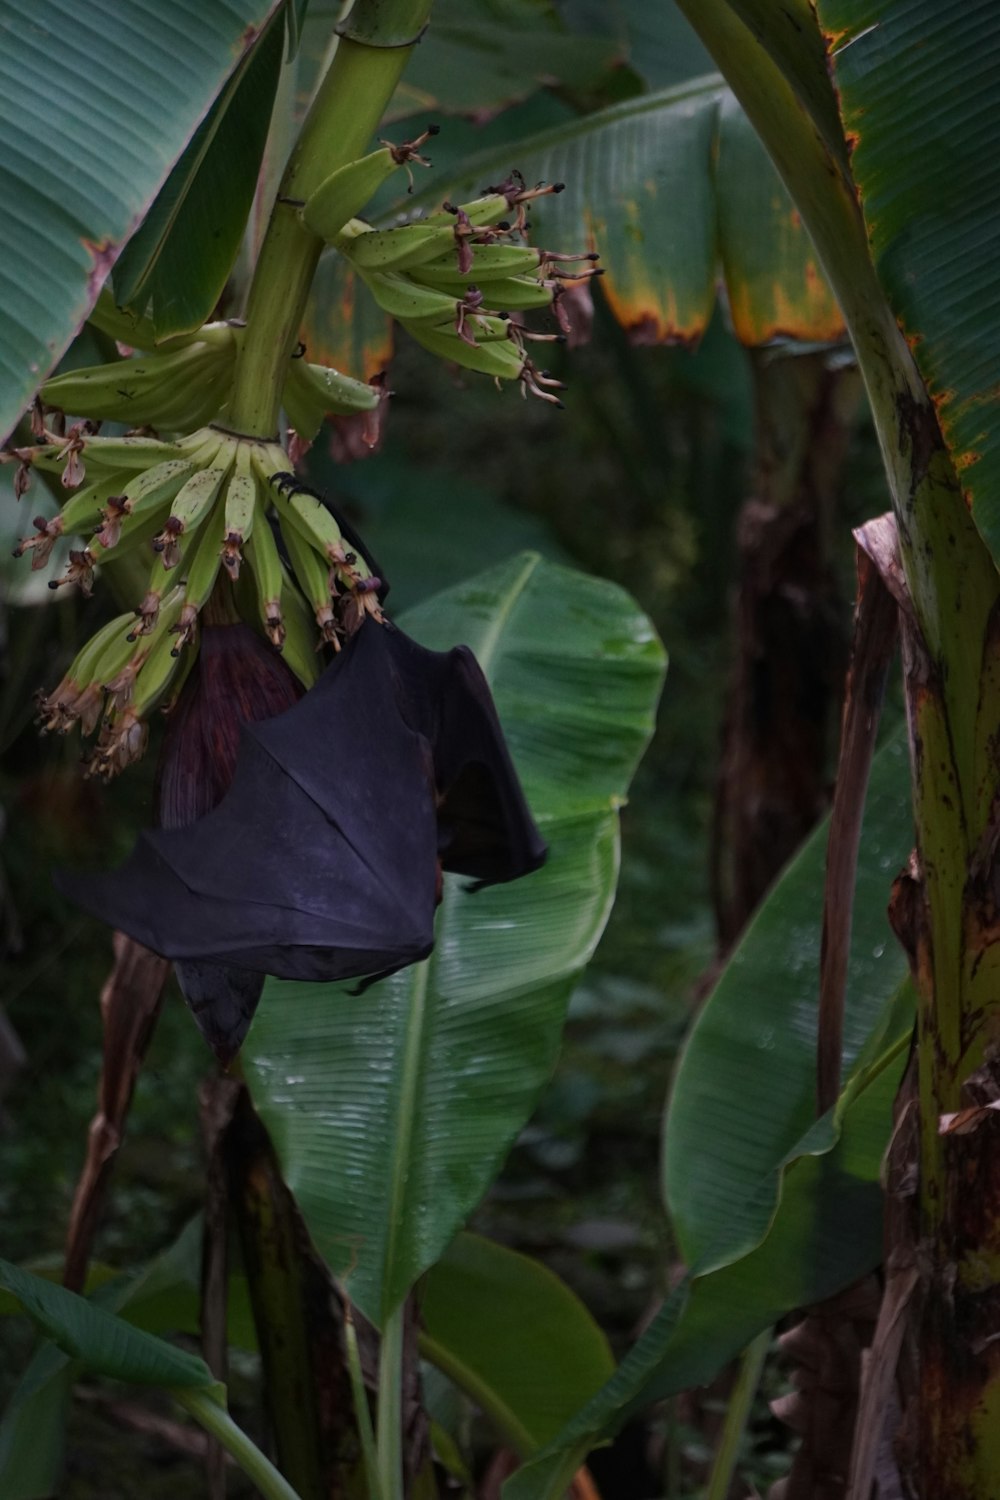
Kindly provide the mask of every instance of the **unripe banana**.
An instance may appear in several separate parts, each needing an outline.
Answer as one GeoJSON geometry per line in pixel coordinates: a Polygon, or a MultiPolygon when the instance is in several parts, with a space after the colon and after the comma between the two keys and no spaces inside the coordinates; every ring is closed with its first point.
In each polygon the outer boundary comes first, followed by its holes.
{"type": "Polygon", "coordinates": [[[336,248],[360,270],[405,270],[442,257],[449,251],[455,251],[454,226],[430,224],[424,221],[383,230],[372,229],[361,221],[352,219],[345,227],[336,241],[336,248]]]}
{"type": "Polygon", "coordinates": [[[211,420],[228,397],[235,355],[235,338],[231,328],[225,341],[199,341],[177,349],[68,372],[44,383],[39,394],[45,404],[79,416],[123,422],[131,426],[152,425],[165,428],[189,430],[211,420]]]}
{"type": "Polygon", "coordinates": [[[377,302],[391,316],[403,322],[419,321],[433,323],[446,323],[456,317],[456,298],[419,284],[399,272],[358,272],[377,302]]]}
{"type": "Polygon", "coordinates": [[[137,715],[144,718],[164,697],[180,665],[167,627],[159,635],[142,665],[136,680],[132,705],[137,715]]]}
{"type": "MultiPolygon", "coordinates": [[[[171,569],[177,566],[191,536],[200,526],[215,502],[231,464],[227,462],[196,471],[184,484],[172,502],[169,515],[161,532],[153,541],[154,550],[161,554],[163,569],[171,569]]],[[[231,462],[231,454],[227,451],[221,455],[231,462]]]]}
{"type": "Polygon", "coordinates": [[[164,602],[164,610],[155,633],[107,685],[108,696],[105,719],[101,734],[89,762],[86,774],[109,778],[143,755],[148,738],[148,728],[144,719],[165,696],[171,685],[187,670],[188,664],[178,662],[171,647],[170,632],[177,620],[183,591],[178,588],[164,602]]]}
{"type": "Polygon", "coordinates": [[[439,284],[441,277],[449,283],[456,281],[484,286],[497,277],[531,275],[537,273],[542,263],[542,253],[533,247],[514,243],[496,243],[472,246],[472,265],[464,272],[459,268],[453,244],[450,251],[411,269],[414,279],[432,286],[439,284]]]}
{"type": "Polygon", "coordinates": [[[500,379],[515,380],[520,378],[523,367],[523,357],[508,338],[482,340],[471,346],[460,338],[454,330],[430,327],[421,323],[407,324],[408,331],[417,342],[437,356],[466,368],[500,379]]]}
{"type": "Polygon", "coordinates": [[[514,311],[541,308],[551,305],[553,298],[552,284],[526,276],[501,276],[489,279],[463,279],[456,275],[438,272],[427,268],[421,268],[410,273],[414,281],[459,298],[474,285],[481,293],[485,304],[491,308],[514,311]]]}
{"type": "Polygon", "coordinates": [[[31,570],[38,570],[46,563],[59,536],[69,536],[91,533],[100,518],[103,510],[121,491],[129,478],[129,474],[118,472],[78,490],[56,516],[50,519],[39,517],[35,519],[36,535],[20,539],[13,555],[20,558],[27,550],[32,552],[31,570]]]}
{"type": "Polygon", "coordinates": [[[106,624],[89,639],[77,655],[57,688],[39,701],[39,713],[42,732],[54,731],[65,734],[78,720],[85,734],[91,733],[96,726],[103,707],[104,660],[111,660],[111,653],[115,653],[116,671],[126,662],[133,648],[126,640],[132,621],[131,615],[120,615],[106,624]]]}
{"type": "Polygon", "coordinates": [[[277,485],[271,485],[273,503],[283,529],[287,526],[297,531],[303,541],[315,549],[331,563],[346,563],[350,551],[334,516],[317,497],[307,492],[286,492],[277,485]]]}
{"type": "Polygon", "coordinates": [[[285,636],[282,647],[282,658],[307,689],[312,686],[319,677],[323,664],[322,658],[318,655],[314,618],[299,590],[286,574],[283,579],[281,599],[285,636]]]}
{"type": "MultiPolygon", "coordinates": [[[[158,462],[183,456],[183,446],[145,437],[106,438],[94,435],[85,437],[82,449],[87,468],[95,466],[100,470],[137,472],[147,468],[158,462]]],[[[64,444],[50,444],[30,451],[32,465],[45,472],[61,472],[66,461],[64,444]]]]}
{"type": "Polygon", "coordinates": [[[89,547],[96,560],[113,552],[119,556],[121,550],[140,535],[148,520],[166,510],[193,476],[193,463],[185,459],[172,459],[159,464],[128,480],[121,495],[114,505],[108,504],[104,513],[106,522],[89,547]]]}
{"type": "Polygon", "coordinates": [[[400,168],[407,168],[411,162],[429,165],[418,153],[418,149],[428,137],[437,133],[437,126],[432,126],[414,141],[395,146],[385,142],[379,150],[337,169],[312,193],[301,209],[301,217],[310,230],[324,240],[334,240],[347,222],[355,217],[389,178],[400,168]]]}
{"type": "Polygon", "coordinates": [[[452,206],[428,215],[420,223],[437,227],[447,224],[453,228],[456,221],[456,213],[464,215],[474,227],[483,227],[496,225],[507,218],[510,212],[510,205],[507,198],[502,193],[492,192],[459,206],[458,211],[452,206]]]}
{"type": "Polygon", "coordinates": [[[254,526],[258,501],[257,482],[251,467],[251,446],[246,443],[239,443],[235,457],[235,470],[227,486],[224,514],[224,534],[220,559],[234,582],[239,576],[243,545],[250,536],[254,526]]]}
{"type": "Polygon", "coordinates": [[[331,566],[288,517],[281,517],[280,529],[298,585],[312,609],[322,637],[329,642],[337,642],[336,623],[332,603],[330,583],[331,566]]]}
{"type": "Polygon", "coordinates": [[[327,415],[350,415],[375,409],[379,402],[378,392],[370,385],[344,375],[332,368],[309,364],[303,359],[291,360],[282,399],[289,423],[300,437],[310,442],[315,437],[327,415]]]}
{"type": "Polygon", "coordinates": [[[281,649],[286,636],[281,606],[283,586],[283,572],[280,557],[269,523],[262,523],[255,527],[246,545],[245,554],[255,580],[260,612],[268,638],[277,649],[281,649]]]}
{"type": "Polygon", "coordinates": [[[203,524],[185,561],[183,595],[183,602],[177,622],[172,628],[179,636],[172,649],[175,656],[179,656],[183,647],[193,641],[197,628],[198,615],[211,594],[221,565],[220,542],[220,516],[217,508],[203,524]]]}
{"type": "Polygon", "coordinates": [[[302,220],[312,232],[327,241],[333,240],[347,222],[356,216],[382,186],[402,165],[394,159],[391,148],[382,148],[336,170],[307,199],[301,211],[302,220]]]}

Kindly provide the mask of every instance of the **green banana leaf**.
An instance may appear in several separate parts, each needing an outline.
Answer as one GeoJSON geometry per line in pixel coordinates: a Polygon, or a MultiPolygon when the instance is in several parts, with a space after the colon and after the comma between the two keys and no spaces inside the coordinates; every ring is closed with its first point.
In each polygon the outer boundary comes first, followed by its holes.
{"type": "Polygon", "coordinates": [[[0,433],[8,435],[40,383],[55,366],[85,318],[122,247],[160,189],[251,40],[277,9],[279,0],[173,0],[168,8],[156,0],[134,0],[125,8],[116,0],[47,0],[42,8],[31,0],[8,0],[4,12],[4,44],[0,54],[0,83],[9,106],[0,125],[0,198],[5,206],[0,241],[0,433]]]}
{"type": "Polygon", "coordinates": [[[115,301],[138,317],[150,313],[157,342],[197,330],[213,313],[239,252],[255,191],[282,62],[285,34],[284,15],[278,14],[243,59],[162,188],[139,230],[131,239],[113,269],[115,301]]]}
{"type": "Polygon", "coordinates": [[[604,0],[562,0],[561,12],[572,29],[609,34],[618,38],[632,69],[644,79],[649,89],[669,88],[713,69],[712,59],[673,0],[658,0],[655,5],[646,0],[615,0],[611,6],[604,0]]]}
{"type": "Polygon", "coordinates": [[[390,118],[430,109],[482,118],[537,91],[545,83],[571,89],[587,89],[596,86],[610,67],[623,59],[623,50],[616,39],[564,28],[551,7],[537,5],[536,0],[436,0],[426,41],[416,50],[392,102],[390,118]]]}
{"type": "MultiPolygon", "coordinates": [[[[391,606],[394,614],[469,577],[485,558],[528,550],[540,553],[547,561],[568,564],[570,560],[541,518],[503,504],[493,489],[457,481],[455,471],[446,463],[422,462],[419,467],[390,451],[379,452],[351,470],[350,482],[352,513],[391,584],[391,606]]],[[[321,489],[335,495],[344,480],[334,464],[315,454],[310,456],[312,481],[321,489]]]]}
{"type": "Polygon", "coordinates": [[[613,1374],[614,1362],[604,1333],[572,1291],[543,1264],[475,1234],[462,1233],[427,1274],[421,1288],[421,1355],[446,1374],[494,1420],[504,1439],[525,1458],[552,1439],[571,1416],[613,1374]]]}
{"type": "MultiPolygon", "coordinates": [[[[384,119],[384,124],[415,113],[467,115],[480,121],[540,90],[543,86],[588,89],[598,84],[610,68],[624,59],[624,41],[601,24],[565,26],[553,6],[533,0],[434,0],[430,25],[409,62],[384,119]]],[[[308,85],[315,77],[342,9],[341,0],[312,0],[302,33],[303,81],[308,85]]]]}
{"type": "MultiPolygon", "coordinates": [[[[72,1389],[83,1361],[72,1358],[58,1343],[46,1341],[39,1346],[18,1381],[0,1420],[0,1494],[7,1500],[46,1500],[57,1492],[63,1465],[66,1426],[72,1389]]],[[[175,1242],[133,1276],[124,1276],[97,1262],[89,1269],[85,1304],[106,1320],[146,1331],[143,1335],[185,1333],[198,1336],[201,1271],[201,1226],[199,1218],[187,1225],[175,1242]]],[[[244,1278],[234,1276],[229,1292],[229,1341],[251,1350],[257,1349],[244,1278]]],[[[20,1312],[23,1304],[14,1289],[0,1289],[0,1316],[20,1312]]],[[[35,1278],[47,1280],[57,1294],[68,1296],[59,1286],[62,1264],[49,1266],[35,1278]]],[[[161,1357],[161,1340],[156,1340],[156,1358],[161,1357]]],[[[49,1324],[47,1331],[56,1338],[57,1327],[49,1324]]],[[[99,1325],[107,1333],[107,1322],[99,1325]]]]}
{"type": "Polygon", "coordinates": [[[1000,9],[994,5],[932,0],[818,0],[818,17],[829,43],[852,164],[879,277],[937,407],[939,420],[974,518],[996,561],[1000,559],[1000,419],[997,350],[1000,345],[1000,298],[997,294],[996,248],[1000,234],[1000,9]]]}
{"type": "Polygon", "coordinates": [[[666,1128],[664,1159],[667,1198],[690,1272],[602,1391],[569,1422],[559,1437],[506,1487],[505,1500],[553,1500],[590,1448],[649,1402],[708,1381],[759,1332],[796,1307],[820,1300],[868,1271],[881,1258],[882,1208],[879,1169],[891,1129],[891,1109],[913,1024],[914,995],[884,915],[888,884],[910,849],[912,828],[904,736],[900,730],[880,750],[873,764],[860,851],[844,1036],[846,1082],[835,1110],[814,1123],[815,1023],[826,826],[821,827],[781,876],[732,956],[698,1020],[680,1059],[666,1128]]]}
{"type": "Polygon", "coordinates": [[[19,1380],[0,1420],[0,1493],[8,1500],[46,1500],[56,1493],[64,1460],[66,1427],[77,1366],[53,1344],[45,1342],[35,1353],[19,1380]]]}
{"type": "Polygon", "coordinates": [[[0,1286],[17,1298],[25,1312],[60,1349],[95,1372],[134,1384],[211,1389],[216,1383],[205,1362],[133,1326],[88,1299],[0,1259],[0,1286]]]}
{"type": "MultiPolygon", "coordinates": [[[[669,1298],[605,1387],[565,1427],[559,1437],[504,1485],[504,1500],[560,1500],[569,1479],[590,1448],[619,1429],[626,1420],[652,1402],[707,1382],[758,1334],[794,1308],[822,1300],[870,1270],[880,1261],[882,1241],[880,1167],[891,1129],[891,1110],[913,1024],[914,998],[908,981],[900,993],[887,1001],[881,1021],[886,1042],[881,1055],[845,1091],[836,1109],[815,1126],[793,1151],[781,1175],[779,1200],[759,1245],[741,1259],[703,1274],[699,1264],[669,1298]]],[[[719,1259],[711,1247],[706,1266],[719,1259]]]]}
{"type": "MultiPolygon", "coordinates": [[[[681,1253],[688,1265],[703,1260],[709,1249],[728,1262],[759,1241],[762,1225],[773,1211],[773,1202],[755,1195],[814,1120],[816,1079],[816,1024],[819,984],[820,923],[828,825],[825,819],[784,872],[747,930],[691,1030],[678,1063],[664,1126],[663,1171],[665,1196],[681,1253]]],[[[849,1075],[867,1045],[887,995],[897,990],[906,973],[906,959],[890,928],[886,912],[890,881],[906,863],[914,837],[905,733],[901,728],[875,756],[870,778],[858,866],[844,1024],[844,1073],[849,1075]]]]}
{"type": "Polygon", "coordinates": [[[403,618],[404,627],[427,645],[441,649],[463,640],[474,649],[488,678],[530,804],[551,847],[547,866],[528,878],[471,895],[458,880],[446,880],[433,957],[357,995],[347,986],[269,982],[242,1054],[247,1082],[315,1242],[366,1316],[379,1325],[444,1250],[488,1186],[541,1091],[554,1063],[569,993],[601,935],[613,901],[619,857],[618,809],[649,735],[663,672],[663,652],[648,620],[619,588],[524,554],[433,599],[403,618]]]}
{"type": "MultiPolygon", "coordinates": [[[[605,272],[601,288],[619,322],[640,342],[697,343],[705,332],[722,284],[736,335],[748,347],[782,338],[828,342],[843,337],[843,321],[797,213],[746,118],[717,74],[653,94],[645,95],[475,155],[441,181],[431,180],[397,209],[435,209],[443,199],[464,202],[517,167],[527,179],[565,182],[563,193],[531,204],[533,243],[562,251],[598,249],[605,272]]],[[[366,290],[355,285],[342,257],[331,251],[321,259],[303,332],[312,359],[321,358],[367,378],[385,354],[388,332],[366,290]],[[337,309],[341,321],[356,304],[362,321],[353,347],[331,325],[329,309],[337,309]]]]}

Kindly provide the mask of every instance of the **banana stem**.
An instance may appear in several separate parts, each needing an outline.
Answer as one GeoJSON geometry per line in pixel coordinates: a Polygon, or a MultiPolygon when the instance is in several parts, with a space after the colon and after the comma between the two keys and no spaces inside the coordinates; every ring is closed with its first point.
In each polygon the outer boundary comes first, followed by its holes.
{"type": "MultiPolygon", "coordinates": [[[[274,439],[287,363],[295,347],[309,291],[324,242],[300,221],[296,208],[328,175],[364,153],[412,51],[412,45],[386,45],[341,37],[330,66],[316,94],[286,168],[257,263],[248,298],[245,333],[237,355],[234,389],[229,408],[229,426],[246,436],[274,439]]],[[[362,13],[374,6],[382,17],[397,11],[408,21],[413,0],[360,0],[354,11],[362,13]]],[[[425,19],[432,0],[424,0],[425,19]]]]}
{"type": "Polygon", "coordinates": [[[217,1439],[256,1486],[259,1493],[266,1500],[299,1500],[298,1494],[263,1454],[233,1421],[224,1407],[203,1390],[186,1388],[173,1388],[169,1391],[175,1401],[190,1413],[204,1429],[217,1439]]]}
{"type": "Polygon", "coordinates": [[[377,1463],[382,1500],[402,1500],[403,1491],[402,1438],[402,1386],[404,1315],[405,1301],[385,1319],[382,1331],[377,1408],[377,1463]]]}

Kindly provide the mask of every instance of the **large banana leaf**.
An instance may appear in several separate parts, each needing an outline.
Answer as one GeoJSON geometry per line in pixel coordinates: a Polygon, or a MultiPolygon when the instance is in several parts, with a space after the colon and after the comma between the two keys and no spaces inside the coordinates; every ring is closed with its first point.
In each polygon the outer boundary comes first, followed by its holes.
{"type": "MultiPolygon", "coordinates": [[[[745,933],[688,1037],[677,1068],[665,1125],[663,1163],[665,1195],[683,1258],[691,1265],[709,1253],[731,1260],[757,1242],[774,1205],[757,1191],[809,1127],[815,1113],[821,903],[828,827],[826,819],[790,864],[745,933]]],[[[891,930],[886,911],[889,883],[907,860],[913,838],[906,737],[901,728],[875,757],[868,789],[856,885],[844,1028],[844,1074],[849,1074],[867,1044],[886,997],[898,988],[906,972],[906,959],[891,930]]]]}
{"type": "Polygon", "coordinates": [[[133,1326],[84,1297],[0,1259],[0,1285],[17,1299],[26,1313],[66,1353],[100,1374],[132,1383],[172,1387],[197,1387],[208,1389],[214,1386],[214,1378],[203,1361],[133,1326]]]}
{"type": "Polygon", "coordinates": [[[936,404],[939,419],[975,519],[996,560],[1000,560],[1000,306],[995,253],[1000,230],[1000,7],[986,0],[819,0],[818,15],[830,42],[845,129],[878,274],[936,404]]]}
{"type": "MultiPolygon", "coordinates": [[[[243,1052],[247,1082],[314,1239],[365,1314],[378,1324],[396,1307],[420,1274],[435,1263],[488,1186],[552,1069],[571,986],[600,937],[613,900],[618,864],[618,809],[650,732],[664,659],[650,623],[619,588],[526,554],[439,596],[405,616],[404,624],[426,645],[442,648],[464,640],[474,649],[489,680],[530,803],[551,849],[547,866],[529,878],[471,895],[457,879],[446,881],[433,957],[357,995],[349,987],[269,982],[243,1052]]],[[[359,715],[359,754],[366,729],[359,715]]]]}
{"type": "Polygon", "coordinates": [[[8,0],[4,8],[0,84],[7,105],[0,126],[0,201],[5,205],[0,226],[0,435],[6,435],[80,327],[117,257],[240,58],[279,3],[275,0],[152,0],[88,0],[84,6],[73,0],[8,0]]]}
{"type": "MultiPolygon", "coordinates": [[[[782,1171],[777,1208],[769,1185],[765,1191],[773,1210],[758,1244],[740,1259],[713,1271],[695,1265],[688,1279],[672,1294],[605,1387],[570,1421],[559,1436],[503,1488],[505,1500],[561,1500],[568,1480],[589,1449],[653,1401],[707,1382],[758,1334],[794,1308],[824,1299],[870,1270],[880,1260],[882,1241],[880,1167],[891,1129],[891,1111],[913,1022],[913,998],[908,981],[902,994],[887,1001],[879,1029],[886,1040],[880,1056],[847,1087],[835,1111],[805,1135],[782,1171]]],[[[719,1259],[710,1248],[705,1267],[719,1259]]]]}
{"type": "Polygon", "coordinates": [[[757,1334],[792,1309],[826,1297],[875,1265],[881,1254],[880,1164],[891,1129],[891,1108],[913,1023],[913,994],[885,917],[885,888],[910,848],[911,822],[904,737],[901,731],[875,756],[860,849],[845,1031],[845,1086],[835,1109],[815,1123],[815,1023],[826,829],[825,824],[784,872],[738,946],[699,1018],[680,1062],[665,1135],[666,1192],[690,1273],[602,1390],[508,1487],[509,1500],[553,1500],[588,1448],[648,1402],[707,1381],[757,1334]]]}
{"type": "Polygon", "coordinates": [[[646,0],[615,0],[611,6],[604,0],[562,0],[561,11],[573,29],[602,32],[618,37],[627,54],[630,65],[652,89],[667,88],[710,71],[714,66],[711,58],[673,0],[658,0],[655,5],[646,0]]]}
{"type": "MultiPolygon", "coordinates": [[[[517,167],[527,179],[565,182],[565,192],[532,204],[532,240],[551,250],[598,249],[606,274],[601,285],[617,318],[640,342],[698,342],[706,328],[722,283],[738,338],[753,347],[783,336],[816,342],[842,337],[843,321],[798,215],[749,123],[718,76],[711,76],[641,97],[471,157],[460,169],[414,194],[401,208],[418,209],[470,198],[517,167]]],[[[366,291],[346,284],[344,260],[331,251],[321,260],[303,335],[314,359],[321,357],[366,376],[384,348],[384,334],[365,334],[372,350],[366,356],[336,331],[357,301],[365,328],[373,315],[366,291]]]]}
{"type": "Polygon", "coordinates": [[[115,266],[113,277],[116,301],[140,317],[149,312],[158,342],[177,334],[193,332],[209,319],[222,293],[240,249],[264,151],[285,42],[284,18],[278,15],[246,55],[161,190],[137,233],[132,237],[115,266]]]}
{"type": "Polygon", "coordinates": [[[553,1438],[575,1410],[611,1376],[615,1366],[605,1335],[573,1292],[543,1264],[475,1234],[460,1234],[425,1279],[421,1295],[421,1354],[443,1371],[493,1418],[505,1440],[526,1457],[553,1438]]]}

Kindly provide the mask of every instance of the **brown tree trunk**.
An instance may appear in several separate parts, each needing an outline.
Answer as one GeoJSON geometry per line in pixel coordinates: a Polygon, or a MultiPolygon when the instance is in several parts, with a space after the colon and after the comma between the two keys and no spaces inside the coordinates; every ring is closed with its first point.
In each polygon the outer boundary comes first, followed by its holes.
{"type": "Polygon", "coordinates": [[[751,352],[755,388],[756,451],[752,495],[743,506],[737,529],[739,559],[734,612],[735,655],[723,733],[723,753],[717,784],[713,839],[713,888],[720,948],[728,951],[773,880],[827,807],[832,747],[847,656],[843,612],[831,563],[829,541],[852,424],[861,392],[856,371],[832,366],[827,353],[782,354],[761,350],[751,352]]]}

